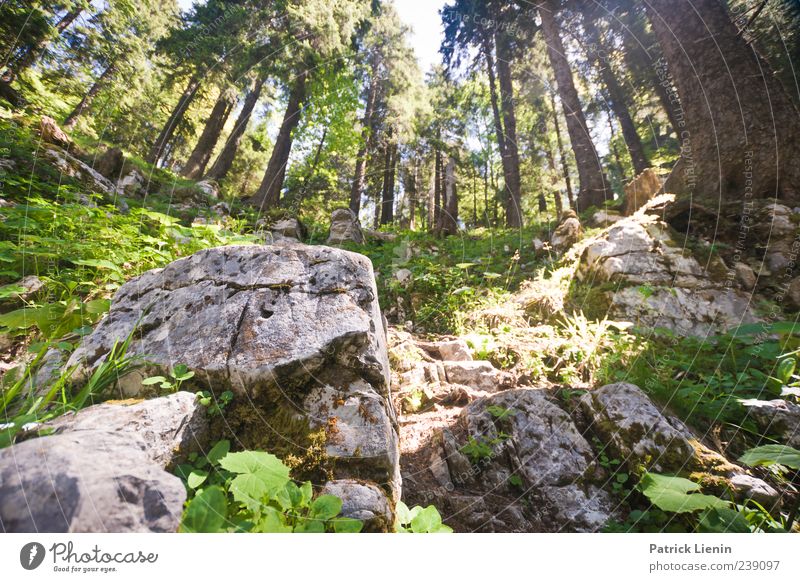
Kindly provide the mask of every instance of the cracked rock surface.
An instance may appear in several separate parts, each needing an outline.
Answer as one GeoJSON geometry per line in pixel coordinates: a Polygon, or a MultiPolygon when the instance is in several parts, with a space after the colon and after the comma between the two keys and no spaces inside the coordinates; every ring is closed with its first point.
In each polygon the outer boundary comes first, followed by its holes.
{"type": "MultiPolygon", "coordinates": [[[[181,387],[187,390],[232,391],[239,405],[254,412],[248,431],[285,440],[285,427],[274,425],[274,418],[283,418],[306,434],[321,430],[325,433],[324,451],[336,479],[361,479],[378,485],[391,500],[400,498],[399,460],[395,414],[389,398],[389,370],[385,335],[371,264],[365,256],[341,250],[286,241],[279,245],[224,247],[204,250],[128,281],[116,294],[108,315],[73,354],[68,365],[81,364],[77,374],[87,376],[115,345],[137,328],[130,351],[146,357],[149,364],[142,370],[123,378],[118,387],[123,397],[146,395],[140,379],[153,375],[166,375],[176,364],[185,364],[196,375],[181,387]]],[[[262,446],[287,444],[261,441],[262,446]]]]}

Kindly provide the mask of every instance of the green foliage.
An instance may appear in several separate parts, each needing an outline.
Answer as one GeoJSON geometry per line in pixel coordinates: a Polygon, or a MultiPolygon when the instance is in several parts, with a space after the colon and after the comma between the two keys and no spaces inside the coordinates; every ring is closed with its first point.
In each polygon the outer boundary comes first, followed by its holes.
{"type": "Polygon", "coordinates": [[[419,506],[409,509],[406,504],[401,501],[399,501],[396,510],[396,518],[395,531],[399,533],[452,533],[453,529],[442,523],[442,518],[438,511],[434,506],[430,505],[424,508],[419,506]]]}
{"type": "Polygon", "coordinates": [[[740,462],[749,466],[767,466],[775,464],[782,465],[795,470],[800,470],[800,451],[791,447],[783,445],[764,445],[746,451],[739,459],[740,462]]]}
{"type": "Polygon", "coordinates": [[[162,376],[153,376],[142,380],[142,384],[146,386],[159,384],[160,389],[169,392],[178,392],[182,383],[194,377],[194,372],[189,370],[185,364],[178,364],[169,372],[169,378],[162,376]]]}
{"type": "Polygon", "coordinates": [[[38,352],[33,362],[22,370],[16,369],[9,371],[2,379],[1,387],[0,414],[5,420],[0,426],[0,449],[13,443],[19,433],[66,413],[76,411],[107,397],[120,378],[143,365],[141,357],[128,355],[132,334],[121,342],[115,342],[110,352],[83,385],[75,383],[72,377],[78,366],[69,367],[61,371],[57,378],[52,379],[46,384],[38,382],[36,375],[48,351],[53,346],[49,342],[36,346],[38,352]]]}
{"type": "Polygon", "coordinates": [[[477,438],[470,436],[467,443],[461,447],[460,451],[468,457],[474,465],[485,459],[491,458],[495,453],[495,448],[510,437],[506,434],[501,432],[496,437],[490,438],[479,436],[477,438]]]}
{"type": "Polygon", "coordinates": [[[648,472],[641,477],[639,484],[639,489],[655,506],[665,512],[678,513],[692,512],[719,507],[726,507],[727,503],[719,498],[699,493],[701,486],[687,479],[675,476],[662,475],[648,472]]]}
{"type": "Polygon", "coordinates": [[[275,456],[265,452],[252,451],[230,452],[230,441],[218,441],[206,456],[192,455],[189,464],[180,465],[175,472],[185,481],[190,497],[183,515],[180,531],[196,533],[236,532],[285,533],[358,533],[363,526],[360,521],[340,516],[343,501],[329,494],[314,498],[311,482],[305,482],[299,485],[290,478],[290,469],[275,456]]]}

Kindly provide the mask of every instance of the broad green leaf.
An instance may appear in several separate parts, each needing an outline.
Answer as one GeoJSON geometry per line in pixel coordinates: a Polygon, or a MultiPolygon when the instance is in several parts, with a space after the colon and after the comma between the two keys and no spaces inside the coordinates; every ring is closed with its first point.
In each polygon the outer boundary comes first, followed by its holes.
{"type": "Polygon", "coordinates": [[[335,533],[360,533],[364,524],[360,521],[352,518],[340,517],[332,520],[333,527],[335,533]]]}
{"type": "Polygon", "coordinates": [[[342,500],[336,496],[330,495],[322,495],[313,501],[310,508],[310,517],[326,521],[335,517],[341,512],[342,506],[342,500]]]}
{"type": "Polygon", "coordinates": [[[699,524],[702,531],[709,533],[750,533],[751,530],[746,518],[740,512],[730,508],[720,507],[716,507],[705,510],[699,515],[699,524]]]}
{"type": "Polygon", "coordinates": [[[291,533],[292,528],[284,523],[284,520],[282,514],[272,507],[266,506],[263,509],[263,514],[261,519],[258,524],[260,531],[264,533],[291,533]]]}
{"type": "Polygon", "coordinates": [[[738,459],[742,463],[749,466],[769,465],[777,463],[796,470],[800,470],[800,451],[791,447],[783,445],[764,445],[747,451],[738,459]]]}
{"type": "Polygon", "coordinates": [[[229,453],[220,460],[220,465],[225,469],[234,473],[254,475],[265,484],[268,491],[273,492],[283,488],[289,480],[289,468],[279,459],[275,456],[266,452],[250,451],[244,451],[235,453],[229,453]]]}
{"type": "Polygon", "coordinates": [[[220,459],[227,455],[230,449],[230,441],[224,439],[217,442],[212,448],[207,455],[208,461],[213,465],[218,463],[220,459]]]}
{"type": "Polygon", "coordinates": [[[219,487],[214,486],[204,490],[193,499],[189,503],[183,517],[180,529],[181,532],[210,533],[219,532],[225,523],[227,515],[227,504],[223,490],[219,487]]]}
{"type": "Polygon", "coordinates": [[[325,531],[324,522],[314,519],[302,519],[294,529],[294,533],[324,533],[325,531]]]}
{"type": "Polygon", "coordinates": [[[778,379],[785,384],[789,382],[795,370],[796,364],[796,360],[793,358],[787,358],[782,360],[778,366],[776,373],[778,379]]]}
{"type": "Polygon", "coordinates": [[[396,521],[401,524],[406,524],[410,523],[412,518],[410,510],[404,502],[400,501],[397,504],[395,515],[396,515],[396,521]]]}
{"type": "Polygon", "coordinates": [[[153,376],[144,379],[140,382],[144,385],[153,385],[158,383],[162,383],[166,381],[166,378],[162,376],[153,376]]]}
{"type": "Polygon", "coordinates": [[[77,265],[89,266],[101,269],[106,269],[122,273],[120,267],[112,262],[104,259],[82,259],[80,260],[72,260],[71,262],[77,265]]]}
{"type": "MultiPolygon", "coordinates": [[[[418,512],[411,522],[411,530],[415,533],[446,533],[442,528],[443,524],[438,510],[434,506],[430,505],[418,512]]],[[[451,528],[445,528],[448,530],[451,528]]]]}
{"type": "Polygon", "coordinates": [[[717,507],[727,507],[728,503],[721,499],[695,492],[700,491],[700,486],[692,481],[680,477],[663,475],[652,473],[645,473],[640,480],[639,487],[642,492],[655,506],[664,511],[675,513],[684,513],[717,507]]]}
{"type": "Polygon", "coordinates": [[[259,478],[251,473],[237,475],[230,484],[230,490],[235,500],[254,510],[258,508],[261,504],[261,500],[267,495],[268,489],[265,483],[259,478]]]}
{"type": "Polygon", "coordinates": [[[209,474],[205,471],[195,469],[188,475],[187,482],[188,486],[192,489],[196,489],[205,482],[209,474]]]}

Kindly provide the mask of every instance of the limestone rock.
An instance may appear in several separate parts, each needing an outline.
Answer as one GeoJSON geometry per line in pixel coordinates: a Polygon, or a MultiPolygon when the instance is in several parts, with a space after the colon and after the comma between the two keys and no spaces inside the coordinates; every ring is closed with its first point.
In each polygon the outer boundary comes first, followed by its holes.
{"type": "Polygon", "coordinates": [[[129,197],[134,197],[142,195],[144,193],[145,179],[138,170],[134,168],[124,176],[117,180],[116,189],[119,194],[129,197]]]}
{"type": "Polygon", "coordinates": [[[459,418],[459,425],[472,442],[482,442],[489,446],[491,454],[477,464],[470,477],[469,486],[473,491],[477,488],[498,495],[506,491],[518,499],[523,491],[529,502],[523,516],[529,521],[534,531],[597,531],[614,515],[615,501],[599,487],[601,483],[592,448],[574,424],[569,414],[548,400],[544,391],[535,389],[513,389],[478,400],[464,410],[459,418]],[[512,474],[521,480],[521,485],[514,489],[512,474]]]}
{"type": "Polygon", "coordinates": [[[384,491],[374,485],[353,480],[336,480],[327,482],[320,493],[338,496],[342,501],[342,507],[341,516],[360,520],[364,523],[362,531],[366,532],[381,533],[393,531],[394,519],[394,511],[384,491]]]}
{"type": "Polygon", "coordinates": [[[114,432],[144,441],[146,454],[152,462],[163,468],[171,468],[184,461],[188,453],[204,451],[208,443],[209,424],[207,410],[193,393],[182,391],[168,396],[140,401],[111,401],[89,407],[77,412],[60,416],[46,425],[54,428],[56,433],[73,433],[81,431],[96,431],[114,432]]]}
{"type": "Polygon", "coordinates": [[[85,183],[99,193],[108,194],[113,194],[115,189],[113,183],[85,163],[63,150],[57,147],[49,146],[44,151],[44,156],[61,172],[65,175],[78,181],[85,183]]]}
{"type": "Polygon", "coordinates": [[[122,432],[84,430],[27,440],[0,451],[0,527],[7,532],[45,533],[114,532],[173,532],[177,530],[186,496],[185,487],[179,478],[164,471],[148,457],[144,441],[122,432]]]}
{"type": "Polygon", "coordinates": [[[164,375],[180,362],[196,373],[194,378],[182,385],[187,390],[232,391],[246,407],[261,409],[260,422],[269,422],[263,415],[289,422],[297,429],[296,439],[322,429],[327,434],[325,447],[336,478],[364,478],[385,487],[393,496],[400,493],[395,412],[389,399],[389,369],[385,334],[370,260],[361,255],[323,246],[308,246],[287,241],[279,246],[231,246],[204,250],[128,281],[115,295],[109,314],[71,356],[70,365],[79,363],[78,377],[87,377],[117,340],[127,337],[138,322],[139,330],[129,352],[148,356],[149,368],[122,378],[117,389],[125,396],[137,396],[147,391],[141,384],[141,376],[164,375]]]}
{"type": "Polygon", "coordinates": [[[276,222],[270,226],[270,230],[272,233],[283,237],[295,239],[298,241],[302,241],[307,235],[307,230],[304,224],[297,218],[287,218],[276,222]]]}
{"type": "Polygon", "coordinates": [[[340,208],[333,211],[331,218],[331,222],[330,231],[327,243],[337,245],[347,241],[363,244],[366,241],[358,219],[348,208],[340,208]]]}
{"type": "Polygon", "coordinates": [[[741,262],[737,262],[734,267],[736,277],[743,289],[750,291],[755,288],[757,281],[756,274],[750,266],[741,262]]]}
{"type": "Polygon", "coordinates": [[[551,236],[550,243],[551,247],[557,252],[562,253],[566,251],[582,238],[583,230],[577,215],[571,210],[567,210],[564,214],[560,223],[551,236]]]}
{"type": "Polygon", "coordinates": [[[394,274],[394,279],[402,285],[406,285],[413,281],[413,273],[408,268],[402,268],[397,270],[394,274]]]}
{"type": "Polygon", "coordinates": [[[777,399],[767,401],[750,399],[742,401],[742,404],[748,408],[749,416],[754,419],[759,428],[766,433],[779,436],[783,444],[800,449],[800,405],[789,402],[785,400],[777,399]]]}
{"type": "Polygon", "coordinates": [[[217,200],[219,197],[219,185],[215,181],[211,180],[204,180],[196,183],[196,187],[202,191],[209,199],[217,200]]]}
{"type": "Polygon", "coordinates": [[[69,148],[72,144],[72,140],[59,126],[53,118],[46,116],[42,116],[40,122],[40,136],[44,142],[58,146],[62,148],[69,148]]]}
{"type": "Polygon", "coordinates": [[[611,225],[623,219],[624,217],[618,213],[610,210],[602,209],[593,214],[590,221],[590,225],[594,227],[602,227],[611,225]]]}
{"type": "Polygon", "coordinates": [[[495,392],[510,387],[514,379],[506,372],[498,370],[488,361],[473,361],[444,361],[443,365],[447,381],[453,384],[459,384],[490,392],[495,392]]]}
{"type": "Polygon", "coordinates": [[[790,308],[795,309],[800,309],[800,277],[796,277],[791,280],[788,286],[785,297],[790,308]]]}
{"type": "Polygon", "coordinates": [[[625,200],[624,215],[630,216],[654,197],[662,188],[662,184],[660,179],[654,168],[648,168],[638,175],[628,184],[624,186],[625,200]]]}
{"type": "Polygon", "coordinates": [[[690,441],[690,436],[681,425],[665,416],[639,387],[628,383],[617,383],[607,385],[586,394],[580,400],[582,410],[591,420],[596,431],[618,457],[633,465],[644,464],[657,471],[667,472],[684,470],[694,458],[695,451],[690,441]]]}

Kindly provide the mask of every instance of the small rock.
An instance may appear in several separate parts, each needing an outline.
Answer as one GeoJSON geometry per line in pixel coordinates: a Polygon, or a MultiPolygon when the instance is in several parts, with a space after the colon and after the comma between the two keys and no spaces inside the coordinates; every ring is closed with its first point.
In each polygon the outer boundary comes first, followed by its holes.
{"type": "Polygon", "coordinates": [[[789,402],[785,400],[777,399],[767,401],[750,399],[741,402],[748,408],[749,416],[754,419],[759,428],[767,434],[780,436],[782,443],[795,448],[800,448],[800,405],[789,402]]]}
{"type": "MultiPolygon", "coordinates": [[[[743,288],[749,291],[754,289],[757,282],[757,278],[752,268],[749,265],[739,262],[734,265],[735,272],[737,279],[743,288]]],[[[800,291],[800,286],[797,290],[800,291]]]]}
{"type": "Polygon", "coordinates": [[[323,488],[321,494],[334,495],[342,500],[341,516],[360,520],[364,523],[362,531],[374,533],[384,533],[393,531],[394,519],[394,513],[385,492],[373,484],[364,483],[351,479],[328,481],[323,488]]]}
{"type": "Polygon", "coordinates": [[[484,390],[488,392],[495,392],[511,386],[513,380],[509,374],[498,370],[489,361],[444,361],[443,365],[448,383],[465,385],[480,390],[484,390]]]}
{"type": "Polygon", "coordinates": [[[786,293],[785,298],[789,307],[793,309],[800,309],[800,277],[794,277],[789,284],[786,293]]]}
{"type": "Polygon", "coordinates": [[[339,208],[334,210],[331,216],[331,223],[329,235],[327,242],[329,244],[337,245],[347,241],[363,244],[366,241],[358,219],[349,208],[339,208]]]}
{"type": "Polygon", "coordinates": [[[753,499],[769,510],[777,504],[780,500],[780,493],[764,481],[760,479],[741,473],[743,474],[737,474],[729,478],[728,483],[730,488],[736,496],[737,501],[743,502],[748,499],[753,499]]]}
{"type": "Polygon", "coordinates": [[[56,145],[63,148],[69,148],[72,143],[72,139],[62,130],[53,118],[46,116],[42,116],[40,122],[40,133],[41,137],[44,142],[56,145]]]}
{"type": "Polygon", "coordinates": [[[118,194],[129,197],[133,197],[140,196],[144,191],[145,179],[138,170],[134,168],[129,173],[118,180],[116,186],[116,190],[118,194]]]}
{"type": "Polygon", "coordinates": [[[544,242],[537,238],[532,239],[532,248],[535,256],[541,256],[544,252],[544,242]]]}
{"type": "Polygon", "coordinates": [[[37,275],[30,275],[23,278],[15,284],[23,289],[11,296],[15,300],[24,302],[29,301],[41,290],[44,288],[45,284],[37,275]]]}
{"type": "Polygon", "coordinates": [[[405,285],[409,283],[413,280],[413,275],[412,271],[406,268],[401,268],[394,273],[394,277],[400,284],[405,285]]]}
{"type": "Polygon", "coordinates": [[[564,212],[562,219],[560,223],[551,236],[550,244],[555,251],[562,253],[566,251],[581,239],[583,234],[583,230],[576,213],[570,209],[564,212]]]}
{"type": "Polygon", "coordinates": [[[454,340],[438,342],[435,345],[440,357],[440,359],[448,361],[471,361],[473,360],[471,352],[466,341],[462,339],[454,339],[454,340]]]}
{"type": "Polygon", "coordinates": [[[207,197],[215,200],[219,198],[219,185],[215,181],[211,180],[205,180],[196,183],[196,187],[200,189],[207,197]]]}

